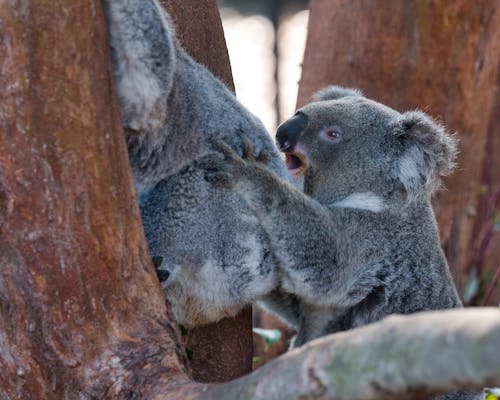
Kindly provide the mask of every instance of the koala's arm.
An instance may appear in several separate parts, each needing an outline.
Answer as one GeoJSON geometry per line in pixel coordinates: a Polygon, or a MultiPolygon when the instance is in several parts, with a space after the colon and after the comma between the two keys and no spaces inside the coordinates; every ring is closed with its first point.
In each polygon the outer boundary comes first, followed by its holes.
{"type": "Polygon", "coordinates": [[[215,155],[205,157],[201,162],[207,171],[205,178],[215,184],[229,187],[243,197],[259,218],[270,238],[273,250],[278,259],[282,277],[282,286],[286,292],[293,293],[307,302],[322,306],[350,307],[363,299],[376,287],[382,284],[377,276],[379,269],[375,266],[352,266],[339,261],[342,256],[338,234],[342,227],[341,217],[333,210],[317,202],[292,186],[261,164],[241,159],[229,149],[224,147],[225,159],[215,155]]]}
{"type": "Polygon", "coordinates": [[[167,16],[155,0],[104,0],[110,46],[116,85],[121,108],[122,122],[125,128],[141,132],[159,129],[165,118],[167,109],[166,101],[171,88],[175,66],[175,49],[173,41],[172,25],[167,16]]]}

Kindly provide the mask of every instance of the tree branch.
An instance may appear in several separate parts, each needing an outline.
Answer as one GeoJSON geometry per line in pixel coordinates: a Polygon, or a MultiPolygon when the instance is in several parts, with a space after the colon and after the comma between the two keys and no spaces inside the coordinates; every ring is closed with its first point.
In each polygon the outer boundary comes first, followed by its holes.
{"type": "Polygon", "coordinates": [[[421,313],[407,316],[391,316],[379,322],[362,328],[333,335],[320,339],[278,358],[246,377],[224,384],[202,386],[198,399],[303,399],[362,400],[399,398],[403,394],[405,399],[421,399],[431,395],[457,390],[479,390],[484,387],[500,385],[500,312],[493,308],[483,308],[421,313]]]}

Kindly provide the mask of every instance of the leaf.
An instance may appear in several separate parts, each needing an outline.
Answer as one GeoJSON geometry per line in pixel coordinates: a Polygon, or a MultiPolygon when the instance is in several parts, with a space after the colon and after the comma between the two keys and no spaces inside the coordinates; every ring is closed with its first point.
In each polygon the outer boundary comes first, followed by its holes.
{"type": "Polygon", "coordinates": [[[500,388],[488,388],[484,390],[486,395],[485,398],[485,400],[499,400],[500,392],[500,388]]]}
{"type": "Polygon", "coordinates": [[[477,294],[479,287],[479,281],[475,272],[472,272],[470,275],[463,294],[464,302],[467,303],[477,294]]]}
{"type": "Polygon", "coordinates": [[[282,335],[280,330],[276,329],[253,328],[253,332],[259,335],[264,338],[264,343],[269,346],[274,344],[278,342],[281,338],[282,335]]]}

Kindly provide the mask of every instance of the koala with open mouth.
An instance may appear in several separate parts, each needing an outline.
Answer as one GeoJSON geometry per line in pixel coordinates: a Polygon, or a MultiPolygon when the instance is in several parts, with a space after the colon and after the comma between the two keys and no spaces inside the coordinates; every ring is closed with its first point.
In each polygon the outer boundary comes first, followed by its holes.
{"type": "Polygon", "coordinates": [[[448,174],[453,169],[456,152],[456,140],[427,115],[418,111],[401,113],[363,96],[359,91],[333,86],[316,93],[312,101],[279,127],[276,138],[278,146],[286,155],[286,163],[294,179],[295,187],[257,163],[241,158],[226,145],[218,145],[225,157],[214,154],[206,156],[202,162],[206,169],[205,180],[238,192],[256,213],[270,238],[273,251],[279,262],[280,288],[264,298],[264,305],[298,330],[295,346],[301,345],[317,337],[374,322],[389,314],[462,307],[440,244],[436,222],[429,198],[439,184],[439,176],[448,174]]]}

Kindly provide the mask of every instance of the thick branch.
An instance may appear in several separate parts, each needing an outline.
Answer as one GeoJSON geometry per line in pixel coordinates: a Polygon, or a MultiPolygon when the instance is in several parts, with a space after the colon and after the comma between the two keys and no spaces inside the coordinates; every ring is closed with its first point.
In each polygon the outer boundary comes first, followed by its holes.
{"type": "Polygon", "coordinates": [[[287,354],[266,365],[248,376],[228,383],[203,387],[199,399],[327,399],[342,400],[399,398],[404,394],[406,399],[423,399],[427,395],[462,389],[479,390],[484,387],[500,385],[500,314],[498,310],[490,308],[421,313],[408,316],[392,316],[382,321],[362,328],[325,337],[287,354]]]}

